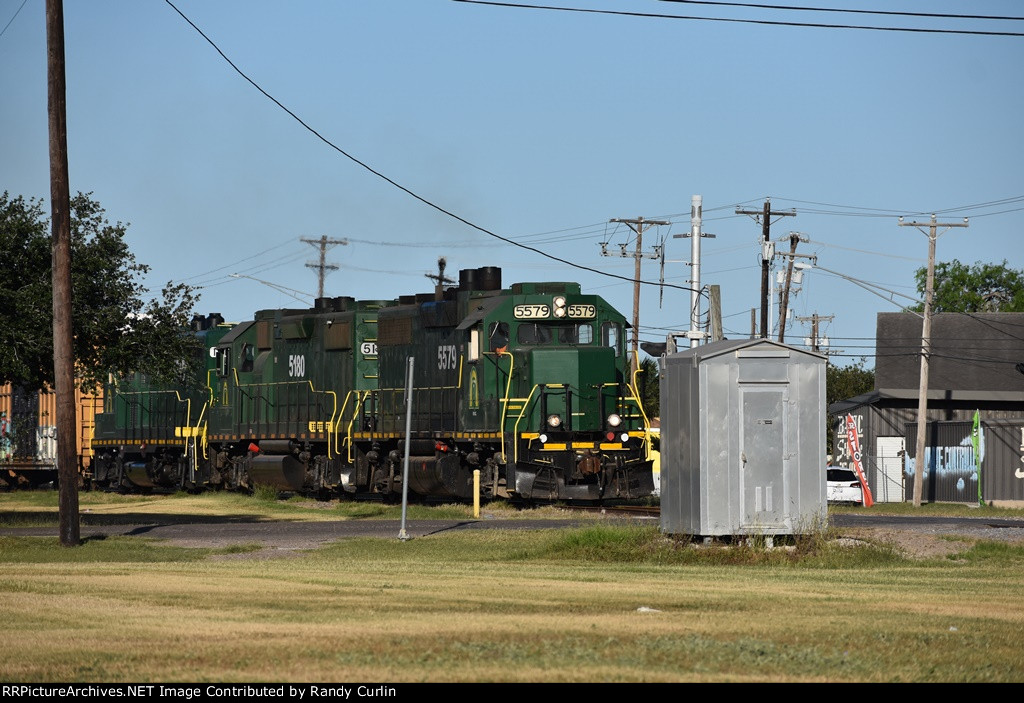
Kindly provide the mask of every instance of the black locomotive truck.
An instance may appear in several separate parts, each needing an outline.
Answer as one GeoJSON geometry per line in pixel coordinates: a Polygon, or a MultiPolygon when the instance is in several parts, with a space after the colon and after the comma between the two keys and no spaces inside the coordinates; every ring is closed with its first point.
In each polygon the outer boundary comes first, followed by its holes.
{"type": "Polygon", "coordinates": [[[207,329],[208,365],[192,393],[149,388],[140,374],[107,388],[111,411],[97,417],[95,445],[108,448],[98,458],[109,485],[149,488],[251,488],[258,484],[323,496],[400,495],[405,457],[409,453],[409,494],[437,500],[470,500],[478,486],[482,497],[551,501],[592,501],[649,496],[654,490],[647,418],[636,395],[624,344],[626,319],[598,296],[582,294],[577,283],[519,283],[503,290],[498,267],[461,270],[458,288],[384,301],[320,298],[313,309],[261,311],[252,321],[207,329]],[[178,415],[140,411],[162,394],[175,400],[178,415]],[[406,396],[410,358],[413,374],[411,400],[406,396]]]}

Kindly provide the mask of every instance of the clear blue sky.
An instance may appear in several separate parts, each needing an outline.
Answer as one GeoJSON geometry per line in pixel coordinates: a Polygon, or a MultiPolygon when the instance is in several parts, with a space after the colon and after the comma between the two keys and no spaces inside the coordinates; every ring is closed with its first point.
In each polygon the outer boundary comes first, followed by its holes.
{"type": "MultiPolygon", "coordinates": [[[[644,253],[664,239],[667,283],[687,286],[690,242],[672,235],[688,232],[691,195],[703,195],[704,225],[702,283],[721,285],[725,330],[733,339],[749,334],[751,308],[760,308],[760,226],[735,208],[795,208],[798,214],[773,224],[773,240],[798,230],[810,240],[797,251],[818,256],[819,266],[908,295],[916,295],[913,272],[927,260],[927,237],[913,227],[898,227],[897,214],[924,222],[935,211],[941,221],[972,220],[938,238],[938,260],[1024,263],[1020,224],[1024,219],[1024,37],[916,33],[784,26],[500,7],[438,0],[358,0],[287,3],[173,1],[250,78],[337,147],[429,201],[484,229],[594,269],[632,278],[634,259],[618,257],[620,243],[633,250],[632,232],[612,218],[667,219],[674,224],[644,231],[644,253]],[[602,241],[617,256],[601,257],[602,241]]],[[[631,314],[632,284],[572,267],[506,244],[424,204],[330,148],[247,82],[164,0],[65,2],[69,158],[72,191],[92,192],[112,220],[127,222],[132,250],[153,269],[148,283],[155,292],[169,279],[204,286],[198,310],[242,321],[261,308],[300,306],[296,300],[265,284],[227,274],[240,273],[313,296],[317,274],[306,266],[318,253],[299,238],[348,238],[327,257],[341,268],[327,276],[326,294],[378,299],[430,290],[438,256],[446,256],[452,277],[462,268],[501,266],[504,281],[574,280],[631,314]]],[[[0,182],[0,189],[49,199],[44,1],[0,0],[0,182]]],[[[835,316],[823,329],[842,363],[874,352],[875,315],[898,307],[831,272],[807,272],[792,305],[797,316],[835,316]]],[[[1024,32],[1024,22],[918,18],[722,7],[643,0],[567,0],[558,6],[627,12],[813,23],[1024,32]]],[[[689,292],[643,287],[641,298],[641,340],[663,342],[666,330],[689,327],[689,292]]],[[[1020,2],[841,2],[805,6],[1024,16],[1020,2]]],[[[810,326],[791,320],[786,341],[801,344],[810,326]]],[[[659,262],[645,258],[642,278],[658,282],[659,262]]]]}

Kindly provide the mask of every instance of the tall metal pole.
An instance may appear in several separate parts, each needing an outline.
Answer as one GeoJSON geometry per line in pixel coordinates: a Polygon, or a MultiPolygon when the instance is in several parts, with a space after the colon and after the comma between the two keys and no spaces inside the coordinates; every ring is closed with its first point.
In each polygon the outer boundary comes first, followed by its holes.
{"type": "Polygon", "coordinates": [[[62,546],[77,546],[80,542],[80,528],[76,440],[74,364],[72,321],[70,202],[67,147],[66,94],[63,0],[46,0],[49,145],[51,196],[53,341],[56,403],[57,455],[59,491],[59,539],[62,546]]]}
{"type": "Polygon", "coordinates": [[[407,361],[406,400],[407,412],[406,416],[404,462],[402,488],[402,500],[401,523],[399,539],[404,541],[410,539],[406,529],[406,520],[408,500],[408,492],[411,436],[411,423],[413,404],[413,391],[414,357],[410,356],[407,361]]]}
{"type": "Polygon", "coordinates": [[[691,348],[696,347],[705,336],[700,326],[701,309],[700,302],[700,294],[702,289],[700,272],[701,258],[701,246],[700,242],[702,238],[713,238],[717,235],[702,233],[702,195],[693,195],[691,199],[691,229],[689,233],[674,235],[674,238],[691,238],[691,260],[690,265],[692,270],[691,281],[690,329],[687,335],[689,339],[691,348]]]}
{"type": "MultiPolygon", "coordinates": [[[[928,232],[929,248],[922,332],[918,415],[915,457],[915,472],[913,490],[913,503],[915,507],[920,507],[922,503],[923,477],[925,458],[925,448],[927,417],[927,399],[929,375],[931,313],[934,285],[935,253],[938,227],[968,227],[968,221],[966,217],[963,223],[937,223],[935,214],[932,214],[928,232]]],[[[911,222],[904,222],[902,216],[898,221],[899,226],[915,226],[924,234],[923,223],[911,222]]]]}
{"type": "MultiPolygon", "coordinates": [[[[691,201],[691,267],[692,271],[691,284],[690,331],[694,333],[699,332],[700,316],[700,292],[701,288],[700,267],[700,254],[702,211],[702,195],[693,195],[691,201]]],[[[698,346],[698,339],[694,335],[690,340],[690,348],[698,346]]]]}

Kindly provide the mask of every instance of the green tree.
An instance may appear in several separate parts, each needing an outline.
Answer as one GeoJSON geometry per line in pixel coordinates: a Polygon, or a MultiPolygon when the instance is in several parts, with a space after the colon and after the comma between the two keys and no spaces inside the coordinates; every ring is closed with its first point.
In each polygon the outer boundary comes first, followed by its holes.
{"type": "MultiPolygon", "coordinates": [[[[125,373],[143,368],[157,380],[180,380],[199,351],[194,337],[186,334],[196,297],[190,286],[167,284],[160,299],[145,300],[149,291],[141,282],[149,267],[137,262],[125,241],[126,224],[110,224],[104,217],[104,210],[87,194],[79,193],[71,199],[72,261],[72,312],[76,373],[80,386],[88,389],[105,380],[108,372],[125,373]]],[[[0,382],[17,382],[37,388],[54,384],[52,317],[51,238],[49,219],[40,200],[12,197],[5,191],[0,198],[0,251],[4,252],[6,273],[0,280],[0,382]]]]}
{"type": "Polygon", "coordinates": [[[828,362],[826,369],[826,404],[830,405],[836,402],[866,393],[874,389],[875,375],[873,369],[866,368],[866,358],[862,357],[859,361],[840,367],[828,362]]]}
{"type": "MultiPolygon", "coordinates": [[[[970,313],[975,312],[1024,312],[1024,270],[1010,269],[1006,260],[997,265],[978,262],[971,267],[955,259],[951,262],[938,262],[935,267],[934,292],[932,309],[933,313],[952,312],[970,313]]],[[[915,274],[919,294],[924,298],[927,282],[927,267],[921,267],[915,274]]],[[[922,304],[912,308],[920,313],[924,309],[922,304]]]]}
{"type": "MultiPolygon", "coordinates": [[[[875,379],[874,370],[866,368],[866,357],[857,361],[841,368],[829,362],[826,367],[826,408],[836,402],[866,393],[874,389],[875,379]]],[[[826,429],[827,451],[832,454],[834,446],[834,431],[831,423],[827,417],[826,422],[826,429]]]]}

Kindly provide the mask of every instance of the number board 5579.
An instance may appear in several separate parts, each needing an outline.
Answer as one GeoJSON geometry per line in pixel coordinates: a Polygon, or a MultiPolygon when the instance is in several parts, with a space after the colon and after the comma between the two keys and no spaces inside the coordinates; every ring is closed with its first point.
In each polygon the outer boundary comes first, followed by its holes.
{"type": "Polygon", "coordinates": [[[568,306],[567,313],[567,317],[574,319],[592,319],[596,317],[596,306],[592,304],[572,304],[568,306]]]}

